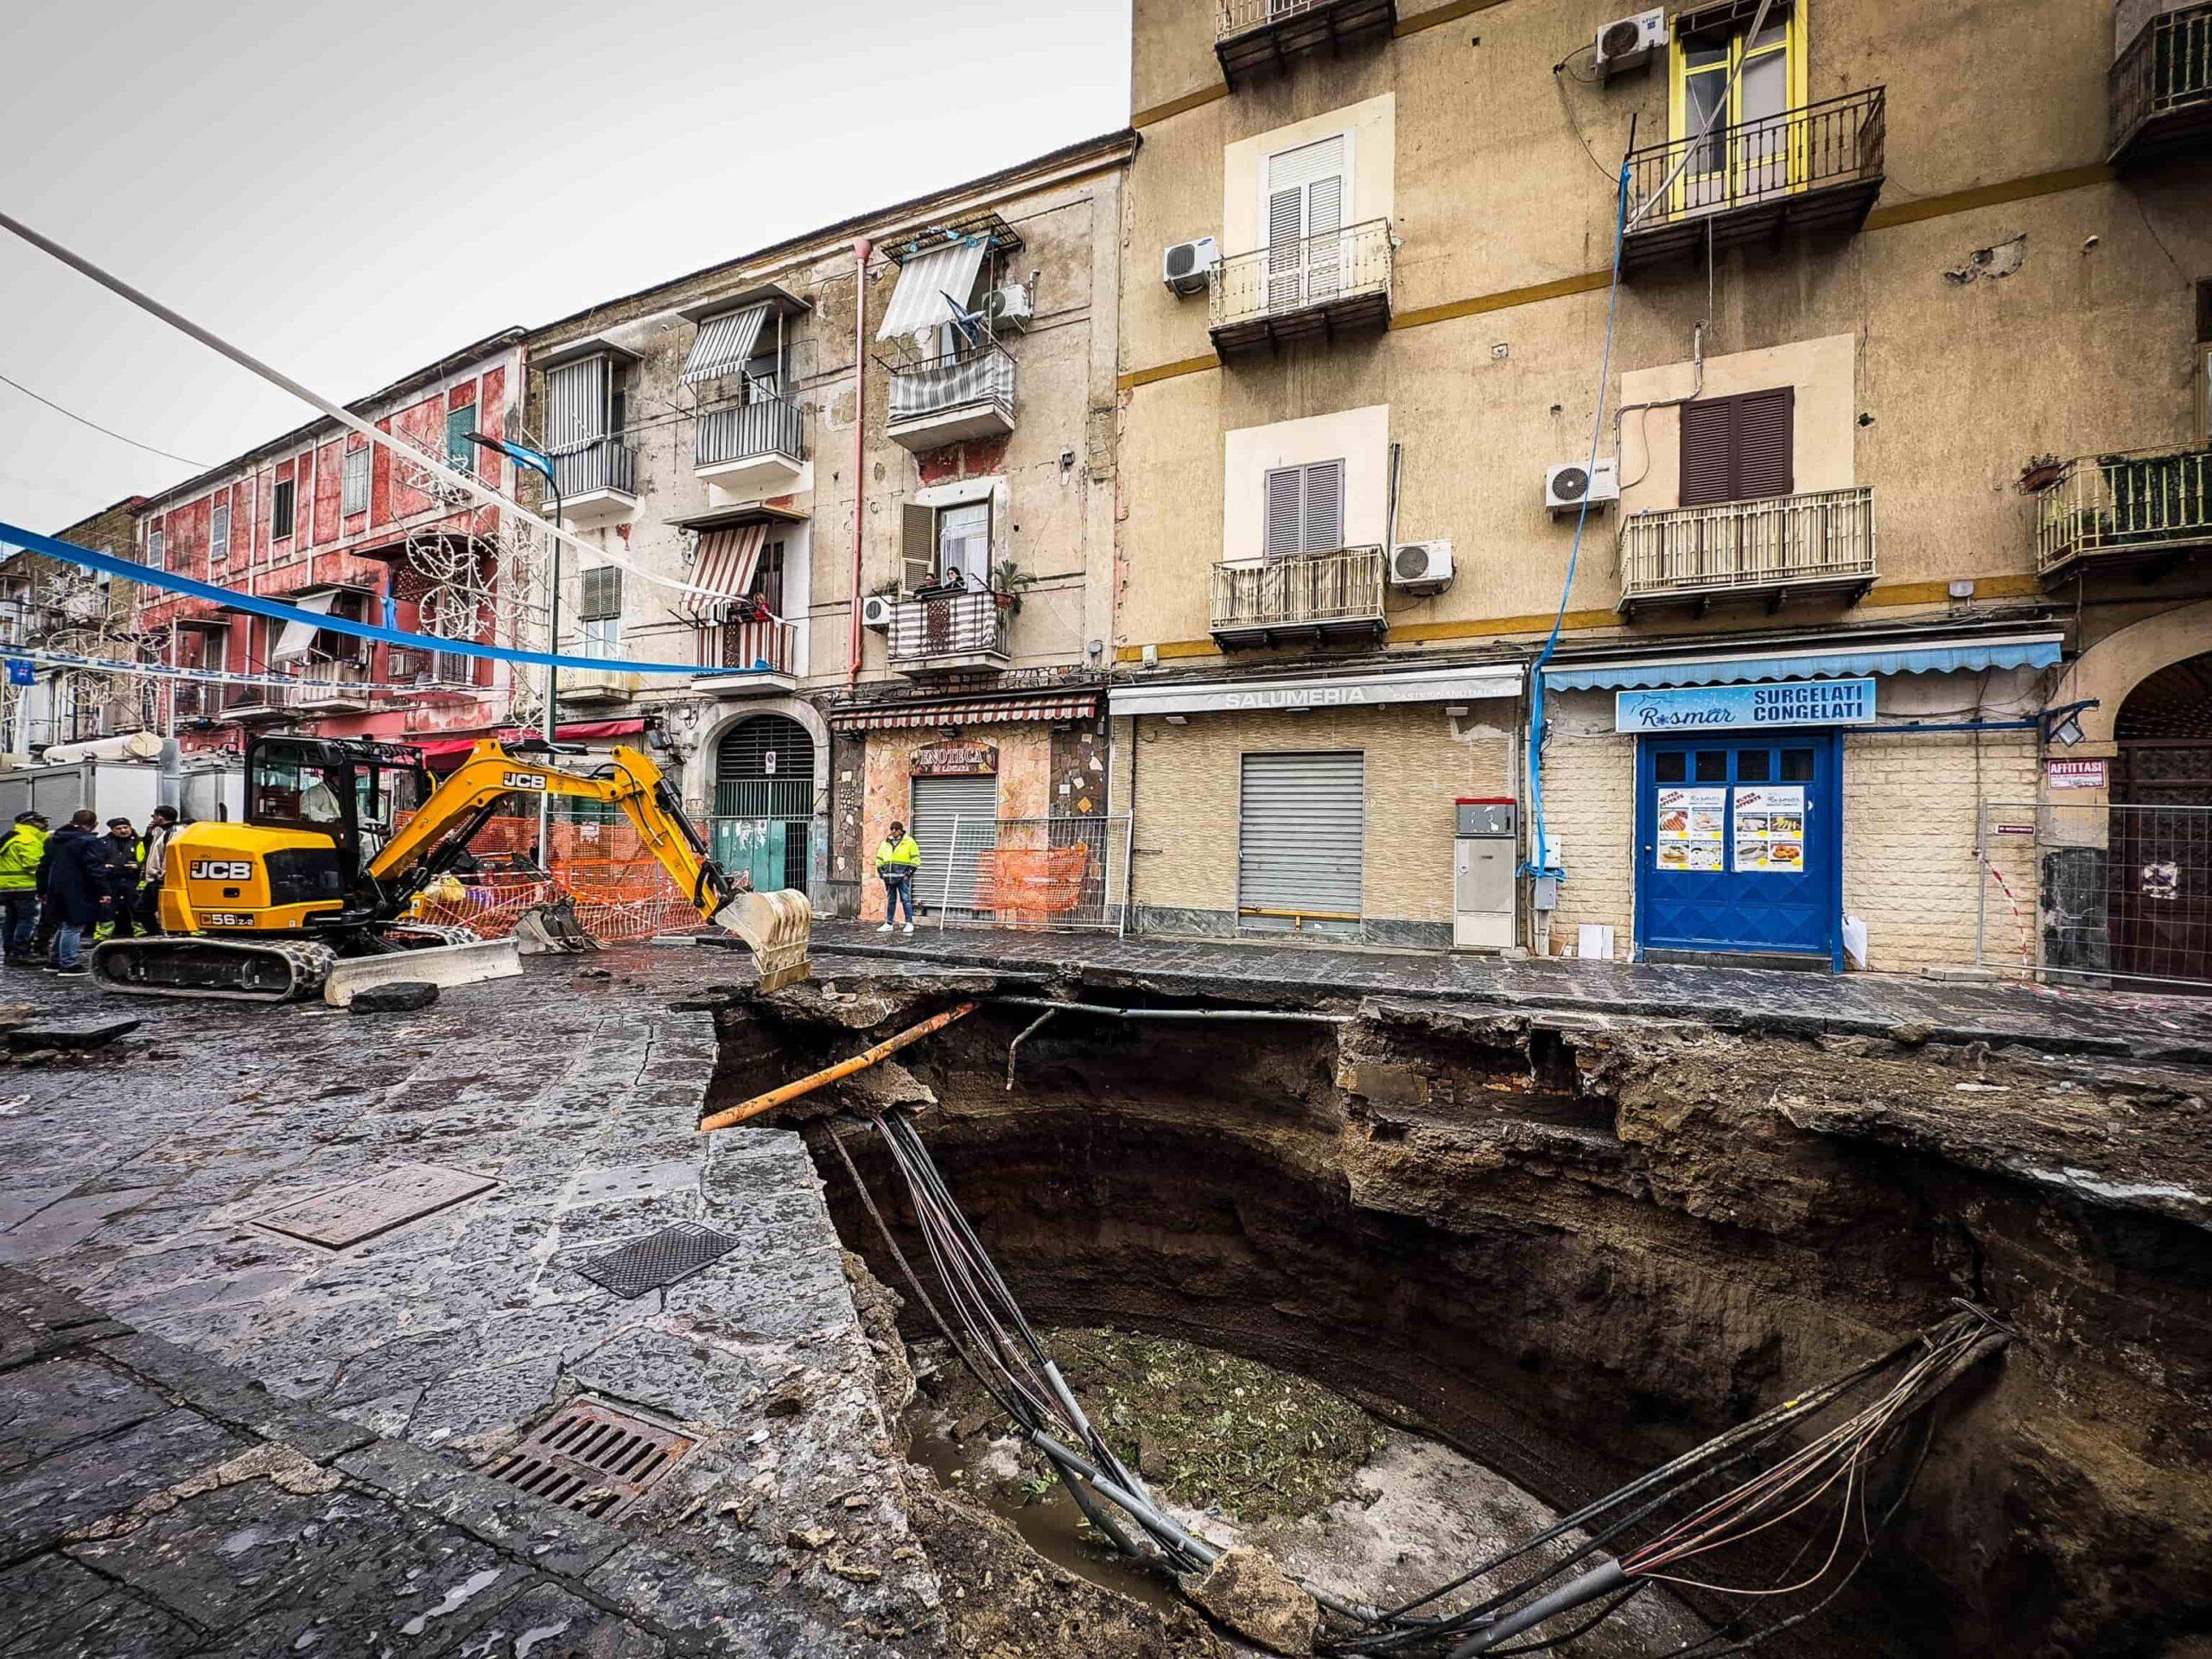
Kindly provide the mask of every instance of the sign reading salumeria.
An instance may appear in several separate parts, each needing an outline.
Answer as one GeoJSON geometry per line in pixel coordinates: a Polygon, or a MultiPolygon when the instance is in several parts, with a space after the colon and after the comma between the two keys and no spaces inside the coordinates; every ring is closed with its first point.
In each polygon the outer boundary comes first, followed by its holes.
{"type": "Polygon", "coordinates": [[[1866,677],[1840,680],[1623,690],[1617,693],[1616,730],[1621,733],[1676,733],[1751,728],[1872,724],[1876,716],[1875,680],[1866,677]]]}

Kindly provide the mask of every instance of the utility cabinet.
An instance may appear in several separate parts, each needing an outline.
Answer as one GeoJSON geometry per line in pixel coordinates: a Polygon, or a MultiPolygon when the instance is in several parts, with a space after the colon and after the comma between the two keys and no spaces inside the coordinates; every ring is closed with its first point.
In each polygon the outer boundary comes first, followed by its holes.
{"type": "Polygon", "coordinates": [[[1453,947],[1459,950],[1503,951],[1515,946],[1517,844],[1516,802],[1503,798],[1464,798],[1458,801],[1454,854],[1453,947]]]}

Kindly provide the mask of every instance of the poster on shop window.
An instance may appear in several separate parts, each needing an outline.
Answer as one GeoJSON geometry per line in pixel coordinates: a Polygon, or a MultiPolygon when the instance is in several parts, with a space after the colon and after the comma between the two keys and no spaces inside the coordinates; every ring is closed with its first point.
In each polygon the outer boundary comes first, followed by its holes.
{"type": "Polygon", "coordinates": [[[1726,798],[1726,788],[1665,788],[1657,792],[1656,863],[1660,870],[1682,872],[1719,872],[1724,868],[1726,798]]]}
{"type": "Polygon", "coordinates": [[[1736,869],[1742,873],[1802,874],[1805,867],[1804,788],[1801,785],[1738,786],[1734,791],[1732,833],[1736,869]]]}

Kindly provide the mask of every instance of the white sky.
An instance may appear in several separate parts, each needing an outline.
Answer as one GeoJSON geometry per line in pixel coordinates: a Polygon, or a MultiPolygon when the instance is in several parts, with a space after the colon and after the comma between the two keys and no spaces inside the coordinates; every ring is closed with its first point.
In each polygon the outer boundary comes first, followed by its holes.
{"type": "MultiPolygon", "coordinates": [[[[447,0],[0,0],[0,56],[11,65],[0,196],[11,213],[327,395],[346,401],[509,324],[528,325],[1123,125],[1128,115],[1128,0],[938,0],[904,6],[877,0],[670,0],[645,6],[546,0],[522,9],[458,6],[447,0]]],[[[0,375],[138,441],[212,465],[302,423],[310,411],[0,231],[0,375]]],[[[113,442],[0,385],[0,518],[52,531],[127,494],[155,491],[197,471],[113,442]]]]}

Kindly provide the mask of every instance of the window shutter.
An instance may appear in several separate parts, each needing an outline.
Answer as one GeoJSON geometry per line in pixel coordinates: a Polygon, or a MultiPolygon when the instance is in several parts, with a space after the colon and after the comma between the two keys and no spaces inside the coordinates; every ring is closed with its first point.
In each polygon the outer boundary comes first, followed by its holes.
{"type": "Polygon", "coordinates": [[[936,524],[933,510],[909,503],[902,506],[901,531],[901,586],[904,592],[912,593],[932,585],[935,566],[936,524]]]}
{"type": "Polygon", "coordinates": [[[1267,473],[1263,550],[1266,557],[1273,559],[1294,556],[1303,550],[1302,469],[1288,467],[1267,473]]]}
{"type": "Polygon", "coordinates": [[[583,620],[603,620],[619,617],[621,610],[621,569],[618,567],[610,565],[588,569],[583,571],[579,618],[583,620]]]}
{"type": "Polygon", "coordinates": [[[1296,188],[1277,190],[1270,195],[1268,207],[1268,245],[1278,260],[1294,256],[1294,248],[1303,234],[1302,207],[1303,193],[1296,188]]]}
{"type": "Polygon", "coordinates": [[[476,409],[473,405],[448,411],[446,424],[446,464],[458,473],[473,474],[474,470],[474,448],[469,441],[469,434],[476,430],[476,409]]]}
{"type": "Polygon", "coordinates": [[[1332,174],[1313,182],[1307,192],[1306,234],[1310,237],[1332,234],[1342,227],[1343,180],[1340,175],[1332,174]]]}
{"type": "Polygon", "coordinates": [[[1723,398],[1688,403],[1680,410],[1680,506],[1689,507],[1732,500],[1733,400],[1723,398]]]}
{"type": "Polygon", "coordinates": [[[1335,460],[1308,466],[1305,470],[1306,499],[1304,550],[1309,553],[1333,550],[1343,546],[1343,461],[1335,460]]]}
{"type": "Polygon", "coordinates": [[[1785,385],[1736,397],[1736,473],[1733,499],[1742,500],[1769,499],[1794,493],[1794,387],[1785,385]]]}

